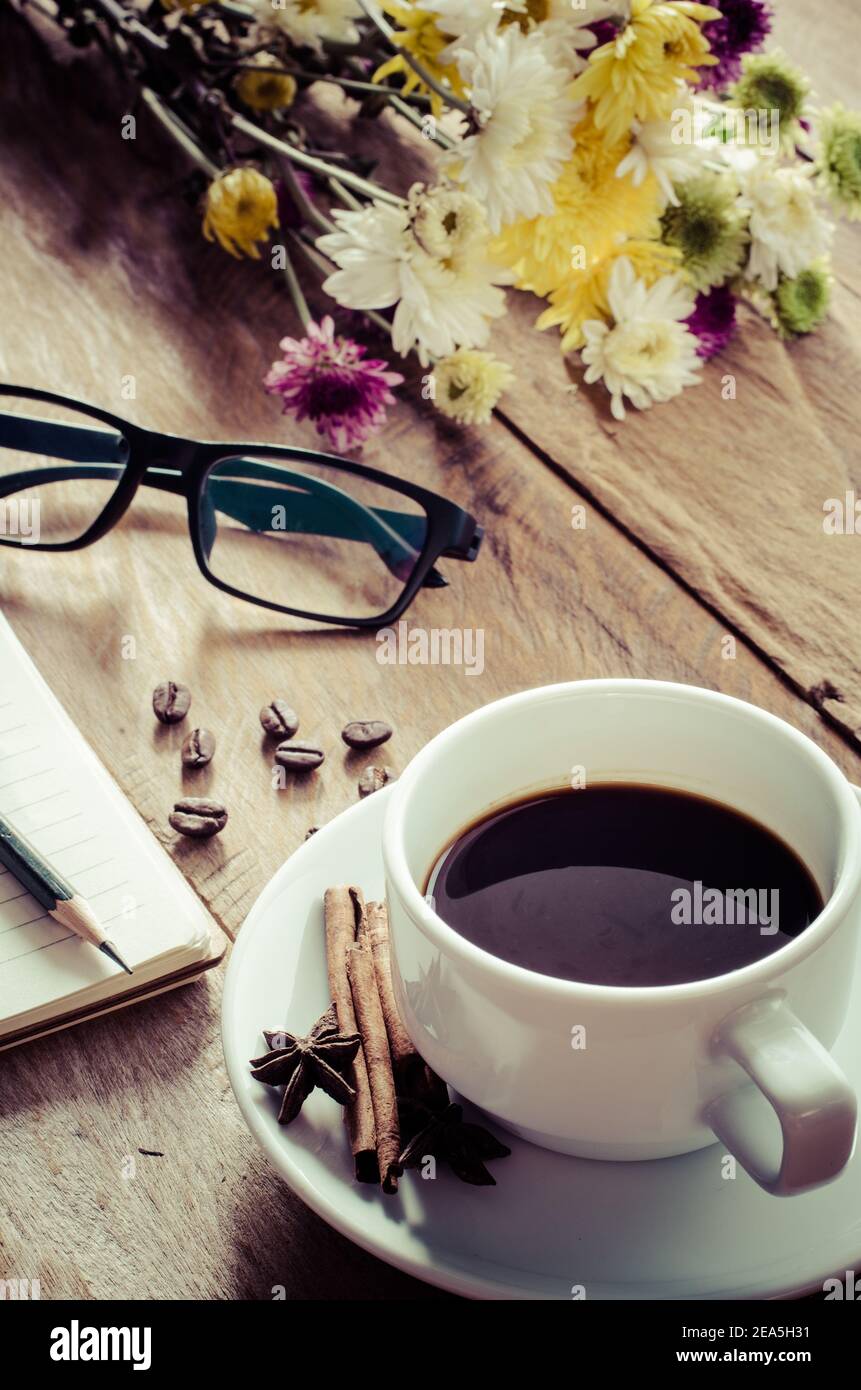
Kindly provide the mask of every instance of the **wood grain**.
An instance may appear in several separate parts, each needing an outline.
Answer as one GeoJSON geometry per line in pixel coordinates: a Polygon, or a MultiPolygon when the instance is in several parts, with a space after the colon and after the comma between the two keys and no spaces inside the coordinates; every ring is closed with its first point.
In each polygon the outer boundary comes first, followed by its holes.
{"type": "MultiPolygon", "coordinates": [[[[859,756],[744,640],[727,644],[729,617],[745,630],[746,597],[725,618],[707,606],[501,422],[481,432],[451,430],[414,392],[400,404],[367,459],[437,489],[473,510],[489,531],[477,565],[443,564],[450,588],[421,594],[409,617],[410,626],[482,629],[486,667],[479,677],[451,667],[387,667],[377,662],[374,636],[292,626],[208,587],[195,566],[179,503],[138,498],[118,529],[89,551],[64,556],[0,554],[0,594],[5,612],[77,723],[227,932],[234,936],[263,885],[307,832],[355,800],[359,771],[374,758],[347,754],[338,732],[350,718],[384,717],[396,727],[384,759],[399,769],[427,739],[456,717],[497,696],[553,680],[612,674],[675,679],[719,688],[770,708],[816,738],[855,780],[861,780],[859,756]],[[329,753],[320,774],[276,792],[256,717],[259,706],[283,694],[329,753]],[[184,680],[193,690],[192,719],[212,728],[220,742],[214,763],[203,774],[183,775],[179,760],[183,729],[154,726],[151,689],[163,677],[184,680]],[[176,841],[165,818],[176,795],[193,787],[223,797],[232,815],[224,835],[205,845],[176,841]],[[572,507],[583,507],[585,530],[572,527],[572,507]]],[[[292,1298],[424,1298],[439,1294],[382,1266],[323,1226],[270,1171],[242,1123],[222,1066],[218,1014],[222,970],[197,985],[6,1055],[0,1078],[0,1277],[41,1278],[43,1297],[270,1298],[278,1285],[292,1298]]],[[[83,396],[152,427],[193,435],[314,443],[314,432],[282,420],[258,384],[281,336],[294,327],[281,290],[261,266],[235,263],[201,239],[197,212],[179,196],[186,172],[143,116],[133,146],[118,137],[122,103],[92,80],[86,58],[56,68],[28,29],[5,10],[0,17],[6,73],[0,99],[3,376],[83,396]],[[127,376],[135,377],[135,399],[122,394],[127,376]]],[[[619,447],[593,419],[588,428],[597,463],[584,472],[590,487],[609,474],[603,448],[620,458],[648,444],[648,432],[619,447]]],[[[682,526],[669,564],[700,564],[701,536],[682,526]]],[[[675,474],[663,480],[669,507],[694,460],[676,436],[675,474]]],[[[797,624],[798,660],[805,660],[809,609],[788,607],[780,623],[797,624]]],[[[805,407],[792,397],[783,434],[809,427],[805,407]]],[[[584,444],[565,416],[563,461],[584,444]]],[[[665,413],[642,424],[663,437],[665,413]]],[[[574,419],[590,418],[588,403],[576,401],[574,419]]],[[[759,598],[765,623],[774,589],[759,598]]],[[[702,438],[707,459],[714,459],[714,437],[702,438]]],[[[634,509],[618,497],[627,527],[634,509]]]]}
{"type": "MultiPolygon", "coordinates": [[[[647,413],[630,412],[624,425],[613,420],[601,385],[571,395],[571,375],[558,350],[558,335],[529,333],[539,303],[531,295],[511,294],[511,312],[495,334],[497,349],[515,365],[519,379],[502,403],[501,414],[643,543],[651,554],[725,617],[813,706],[823,709],[856,743],[861,737],[861,631],[853,617],[861,597],[861,543],[857,534],[827,535],[823,528],[825,505],[859,489],[857,383],[861,360],[858,271],[861,227],[841,226],[835,248],[836,289],[831,317],[818,335],[785,347],[752,311],[742,311],[740,332],[728,350],[705,368],[702,384],[661,409],[647,413]]],[[[861,18],[854,0],[834,0],[810,42],[810,8],[783,0],[777,6],[776,41],[811,74],[820,105],[838,99],[857,104],[857,80],[851,56],[861,40],[861,18]]]]}

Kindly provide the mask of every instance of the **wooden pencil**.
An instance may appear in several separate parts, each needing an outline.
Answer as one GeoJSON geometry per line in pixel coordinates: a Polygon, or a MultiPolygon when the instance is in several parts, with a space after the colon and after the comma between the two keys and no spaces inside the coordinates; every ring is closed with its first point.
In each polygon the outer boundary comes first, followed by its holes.
{"type": "Polygon", "coordinates": [[[107,937],[90,905],[66,878],[43,857],[39,851],[0,813],[0,861],[15,877],[32,897],[66,928],[93,945],[129,974],[134,973],[107,937]]]}

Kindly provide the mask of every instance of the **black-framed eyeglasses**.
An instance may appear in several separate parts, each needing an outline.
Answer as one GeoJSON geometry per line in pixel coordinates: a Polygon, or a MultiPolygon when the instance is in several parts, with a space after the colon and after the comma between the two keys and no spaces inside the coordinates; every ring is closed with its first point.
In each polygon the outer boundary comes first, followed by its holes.
{"type": "Polygon", "coordinates": [[[441,556],[470,561],[476,559],[484,531],[467,511],[428,490],[375,469],[317,451],[284,446],[200,442],[146,430],[98,408],[43,390],[0,384],[0,544],[50,551],[78,550],[100,539],[124,514],[141,484],[186,498],[190,534],[198,566],[208,581],[234,596],[288,615],[358,628],[384,626],[401,616],[422,586],[441,587],[447,582],[435,567],[441,556]]]}

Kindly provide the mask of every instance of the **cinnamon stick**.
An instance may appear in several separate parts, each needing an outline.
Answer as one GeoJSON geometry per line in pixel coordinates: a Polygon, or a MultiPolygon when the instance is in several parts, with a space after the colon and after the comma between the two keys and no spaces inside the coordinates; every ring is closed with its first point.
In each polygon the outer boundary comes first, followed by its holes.
{"type": "Polygon", "coordinates": [[[364,940],[371,949],[374,962],[377,983],[394,1070],[399,1079],[407,1063],[418,1055],[398,1013],[392,983],[387,913],[385,903],[368,902],[360,924],[358,938],[360,945],[364,940]]]}
{"type": "Polygon", "coordinates": [[[417,1051],[403,1023],[397,1008],[392,980],[389,926],[385,903],[369,902],[359,923],[358,940],[367,942],[372,952],[378,989],[391,1055],[397,1090],[401,1097],[421,1102],[434,1110],[445,1108],[449,1102],[446,1084],[432,1070],[417,1051]]]}
{"type": "MultiPolygon", "coordinates": [[[[361,891],[354,887],[338,886],[327,889],[324,898],[325,930],[327,965],[330,993],[336,1009],[339,1031],[350,1034],[359,1032],[347,970],[347,953],[355,942],[358,925],[364,914],[364,900],[361,891]]],[[[357,1181],[378,1183],[380,1176],[377,1160],[377,1144],[374,1110],[364,1046],[353,1061],[352,1082],[357,1098],[345,1109],[357,1181]]]]}
{"type": "Polygon", "coordinates": [[[390,1194],[397,1192],[401,1143],[394,1075],[384,1017],[379,994],[372,952],[367,944],[354,944],[347,948],[347,972],[352,993],[354,1008],[360,1031],[370,1086],[376,1132],[377,1159],[383,1191],[390,1194]]]}

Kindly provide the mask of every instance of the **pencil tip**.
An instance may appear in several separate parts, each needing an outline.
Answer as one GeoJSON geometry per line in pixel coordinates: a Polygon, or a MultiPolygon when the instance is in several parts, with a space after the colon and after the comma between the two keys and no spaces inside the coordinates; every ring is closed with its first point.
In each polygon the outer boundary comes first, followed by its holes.
{"type": "Polygon", "coordinates": [[[99,949],[124,970],[129,976],[133,974],[132,968],[128,966],[110,942],[106,941],[99,946],[99,949]]]}

